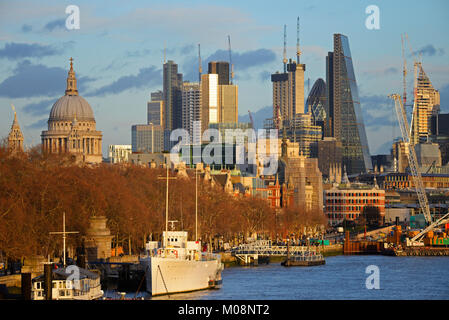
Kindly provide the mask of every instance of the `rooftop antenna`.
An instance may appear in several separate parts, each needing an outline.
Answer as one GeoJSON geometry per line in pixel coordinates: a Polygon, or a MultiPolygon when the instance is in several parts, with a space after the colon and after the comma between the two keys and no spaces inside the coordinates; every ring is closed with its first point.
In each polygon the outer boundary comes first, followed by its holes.
{"type": "Polygon", "coordinates": [[[202,64],[200,52],[200,44],[198,44],[198,57],[199,61],[198,59],[199,63],[198,61],[199,65],[199,82],[201,82],[202,68],[202,64]]]}
{"type": "Polygon", "coordinates": [[[164,65],[166,62],[166,41],[164,41],[164,65]]]}
{"type": "Polygon", "coordinates": [[[300,57],[301,53],[300,48],[300,28],[299,15],[297,18],[297,53],[296,51],[297,57],[297,64],[300,64],[300,57]]]}
{"type": "Polygon", "coordinates": [[[229,63],[231,72],[230,75],[231,77],[230,82],[231,86],[233,84],[234,72],[232,61],[231,50],[231,42],[229,34],[228,37],[228,42],[229,58],[229,63]]]}
{"type": "Polygon", "coordinates": [[[283,56],[284,72],[285,74],[287,71],[287,65],[286,67],[287,61],[287,50],[286,46],[287,46],[286,30],[287,28],[285,24],[284,27],[284,39],[283,56]]]}

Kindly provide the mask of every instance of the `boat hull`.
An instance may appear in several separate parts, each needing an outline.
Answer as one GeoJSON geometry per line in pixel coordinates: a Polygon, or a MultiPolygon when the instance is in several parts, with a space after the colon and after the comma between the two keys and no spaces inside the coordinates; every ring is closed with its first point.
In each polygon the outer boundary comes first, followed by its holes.
{"type": "Polygon", "coordinates": [[[223,268],[220,259],[202,261],[177,259],[173,259],[162,257],[149,257],[141,261],[146,271],[146,285],[147,291],[153,296],[170,294],[201,290],[213,288],[219,288],[221,285],[221,272],[223,268]]]}

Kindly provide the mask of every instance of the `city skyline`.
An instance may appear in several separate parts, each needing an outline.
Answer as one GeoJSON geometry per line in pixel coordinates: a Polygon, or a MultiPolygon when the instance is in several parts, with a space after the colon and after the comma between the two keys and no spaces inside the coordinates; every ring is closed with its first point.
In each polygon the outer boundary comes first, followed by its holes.
{"type": "MultiPolygon", "coordinates": [[[[246,115],[248,110],[255,112],[271,105],[272,97],[270,74],[282,70],[283,25],[287,23],[287,58],[294,58],[296,53],[296,17],[300,16],[301,62],[306,64],[304,97],[308,97],[307,78],[311,87],[317,78],[325,78],[325,57],[332,48],[333,33],[343,33],[349,38],[369,147],[371,154],[378,154],[381,147],[400,135],[393,104],[385,95],[392,93],[402,93],[402,64],[400,34],[408,32],[412,51],[421,52],[424,68],[435,88],[441,91],[441,112],[449,112],[449,66],[446,55],[449,49],[441,32],[447,25],[448,3],[434,0],[432,6],[419,3],[409,7],[402,1],[392,4],[388,3],[353,2],[351,11],[327,1],[289,5],[288,13],[282,10],[282,3],[276,3],[277,11],[270,2],[258,7],[251,2],[241,4],[233,1],[214,5],[199,0],[192,5],[173,2],[169,4],[152,3],[151,7],[142,2],[118,6],[107,6],[102,1],[95,4],[79,1],[81,21],[79,30],[66,30],[65,25],[65,4],[49,1],[39,4],[22,0],[22,3],[1,3],[0,62],[0,115],[1,137],[7,137],[14,115],[9,104],[16,105],[18,120],[23,132],[26,146],[40,144],[40,131],[46,128],[50,108],[63,93],[68,59],[73,56],[77,72],[79,92],[92,104],[98,128],[103,131],[104,141],[103,155],[107,156],[107,144],[131,144],[131,124],[145,122],[150,93],[162,89],[162,69],[165,42],[167,59],[177,63],[185,81],[198,81],[197,43],[201,44],[204,74],[209,61],[228,60],[227,35],[231,36],[235,81],[239,88],[240,116],[246,115]],[[380,7],[380,30],[368,30],[365,26],[366,15],[365,8],[372,3],[380,7]],[[415,26],[418,16],[430,22],[423,27],[415,26]],[[202,32],[207,25],[209,33],[202,32]]],[[[412,58],[407,54],[409,95],[412,87],[412,58]]]]}

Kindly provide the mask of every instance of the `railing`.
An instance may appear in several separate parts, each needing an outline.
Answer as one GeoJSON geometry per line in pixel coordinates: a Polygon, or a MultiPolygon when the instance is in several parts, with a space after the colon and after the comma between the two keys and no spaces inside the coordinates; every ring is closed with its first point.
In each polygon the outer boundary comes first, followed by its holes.
{"type": "Polygon", "coordinates": [[[267,256],[276,255],[283,256],[287,255],[287,248],[290,255],[294,256],[295,255],[301,256],[307,253],[312,252],[319,252],[319,249],[314,246],[309,247],[305,246],[290,246],[288,249],[287,246],[255,246],[250,244],[247,244],[231,249],[231,252],[236,255],[254,254],[267,256]]]}

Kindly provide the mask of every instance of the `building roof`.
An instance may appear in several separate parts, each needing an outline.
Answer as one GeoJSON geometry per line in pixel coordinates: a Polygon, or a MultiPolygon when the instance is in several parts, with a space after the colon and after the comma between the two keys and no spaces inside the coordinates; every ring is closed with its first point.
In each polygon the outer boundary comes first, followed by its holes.
{"type": "Polygon", "coordinates": [[[80,121],[95,121],[93,111],[91,107],[87,101],[82,97],[78,95],[65,95],[57,100],[54,104],[50,112],[49,121],[73,121],[75,118],[80,121]]]}

